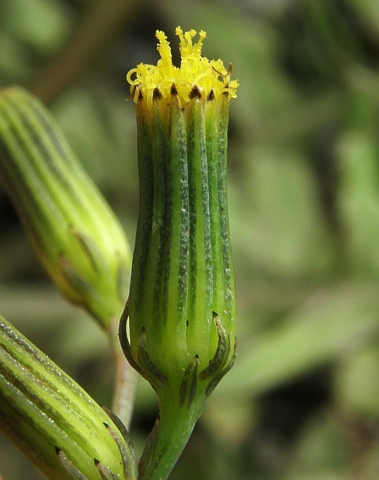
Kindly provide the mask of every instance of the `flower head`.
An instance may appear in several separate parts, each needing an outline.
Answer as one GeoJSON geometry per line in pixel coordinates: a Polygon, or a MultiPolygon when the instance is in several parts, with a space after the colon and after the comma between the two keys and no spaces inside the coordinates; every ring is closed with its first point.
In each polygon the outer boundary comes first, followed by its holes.
{"type": "Polygon", "coordinates": [[[56,285],[65,296],[73,302],[84,306],[104,328],[108,328],[112,318],[116,318],[124,305],[129,273],[130,255],[129,246],[121,226],[102,196],[80,165],[55,121],[45,107],[32,95],[20,87],[10,87],[2,90],[0,97],[0,178],[10,195],[39,258],[56,285]]]}
{"type": "Polygon", "coordinates": [[[156,35],[159,42],[157,49],[161,57],[156,66],[141,63],[135,68],[131,69],[127,75],[127,80],[131,85],[131,94],[135,102],[141,95],[146,101],[148,107],[152,108],[153,96],[158,96],[163,99],[167,99],[174,88],[177,92],[181,106],[185,106],[194,95],[205,100],[209,98],[218,97],[224,93],[229,93],[229,98],[236,97],[237,80],[231,80],[231,65],[227,71],[221,60],[210,60],[201,56],[203,43],[206,33],[201,30],[198,41],[194,43],[193,40],[197,32],[193,29],[184,33],[181,28],[177,26],[176,33],[180,40],[181,66],[177,67],[172,64],[171,48],[164,32],[157,30],[156,35]]]}
{"type": "Polygon", "coordinates": [[[201,31],[197,42],[193,42],[196,33],[193,29],[185,33],[178,27],[176,31],[180,41],[181,63],[179,68],[172,64],[171,50],[164,32],[157,32],[158,48],[161,57],[156,66],[140,64],[126,76],[131,85],[131,95],[136,103],[140,198],[140,205],[133,260],[129,298],[120,327],[120,339],[128,360],[153,386],[159,396],[160,416],[139,463],[139,480],[161,480],[166,478],[187,440],[211,392],[233,364],[235,353],[235,293],[229,231],[226,185],[226,166],[229,99],[236,96],[237,81],[231,81],[231,66],[227,71],[221,60],[211,61],[201,55],[205,32],[201,31]],[[126,322],[128,318],[130,330],[127,335],[126,322]]]}
{"type": "Polygon", "coordinates": [[[33,344],[0,315],[0,427],[9,437],[35,464],[48,478],[59,480],[82,479],[100,480],[104,479],[137,480],[134,465],[134,453],[127,439],[119,428],[119,422],[113,414],[107,414],[79,385],[33,344]]]}

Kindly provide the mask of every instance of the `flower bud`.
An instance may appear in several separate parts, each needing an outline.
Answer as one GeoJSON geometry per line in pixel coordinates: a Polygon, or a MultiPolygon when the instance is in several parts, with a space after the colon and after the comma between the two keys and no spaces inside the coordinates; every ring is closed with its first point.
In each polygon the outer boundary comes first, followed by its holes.
{"type": "Polygon", "coordinates": [[[129,247],[119,223],[97,189],[80,166],[51,115],[39,101],[26,91],[18,87],[11,87],[0,91],[0,175],[36,251],[45,268],[57,286],[70,301],[82,305],[106,328],[112,317],[118,316],[123,307],[126,297],[130,256],[129,247]]]}
{"type": "Polygon", "coordinates": [[[120,336],[126,355],[132,364],[152,385],[158,394],[160,405],[160,416],[140,462],[141,479],[163,479],[167,476],[185,444],[209,394],[233,364],[235,337],[235,295],[229,231],[226,184],[228,110],[230,98],[236,96],[237,82],[230,79],[231,67],[226,71],[221,61],[211,61],[200,55],[205,32],[201,31],[199,41],[193,44],[194,30],[184,33],[178,26],[176,33],[180,38],[181,64],[179,68],[172,65],[170,47],[163,32],[157,32],[158,48],[161,58],[156,66],[140,64],[127,75],[136,107],[140,193],[140,206],[132,268],[130,295],[120,328],[120,336]],[[126,337],[125,324],[129,315],[130,340],[126,337]]]}
{"type": "Polygon", "coordinates": [[[98,480],[105,479],[136,480],[133,450],[116,425],[103,409],[76,383],[0,315],[0,427],[46,476],[55,480],[84,479],[98,480]]]}

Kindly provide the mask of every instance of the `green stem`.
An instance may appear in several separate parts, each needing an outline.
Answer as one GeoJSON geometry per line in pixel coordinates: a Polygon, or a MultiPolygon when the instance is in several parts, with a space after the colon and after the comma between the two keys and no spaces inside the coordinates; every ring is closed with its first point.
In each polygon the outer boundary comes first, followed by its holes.
{"type": "Polygon", "coordinates": [[[130,365],[127,361],[121,348],[118,335],[119,321],[115,319],[112,319],[108,328],[108,334],[112,351],[114,356],[115,368],[114,391],[112,405],[112,412],[117,415],[127,429],[129,429],[133,410],[138,374],[130,365]]]}
{"type": "MultiPolygon", "coordinates": [[[[187,405],[183,405],[180,409],[174,402],[160,402],[160,415],[150,435],[139,463],[139,471],[138,480],[166,480],[176,463],[186,445],[196,423],[201,414],[206,400],[206,396],[196,397],[189,410],[187,405]]],[[[175,399],[177,395],[175,391],[166,397],[175,399]]]]}

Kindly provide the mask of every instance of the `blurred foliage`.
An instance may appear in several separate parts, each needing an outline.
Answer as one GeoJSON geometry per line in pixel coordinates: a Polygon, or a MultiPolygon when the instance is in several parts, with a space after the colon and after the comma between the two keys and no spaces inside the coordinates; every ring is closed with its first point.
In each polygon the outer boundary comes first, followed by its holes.
{"type": "MultiPolygon", "coordinates": [[[[233,62],[233,74],[241,83],[237,99],[231,103],[229,162],[229,194],[239,310],[239,354],[235,367],[217,388],[182,457],[172,475],[171,479],[368,480],[379,478],[379,138],[379,3],[371,0],[180,0],[134,1],[106,0],[2,0],[0,7],[0,85],[22,84],[47,102],[90,175],[100,187],[121,220],[130,238],[134,236],[138,201],[134,107],[124,101],[129,96],[124,74],[138,62],[156,62],[154,30],[164,29],[175,46],[174,27],[204,29],[209,34],[204,48],[206,56],[233,62]]],[[[112,363],[104,337],[82,312],[66,304],[52,288],[27,243],[5,193],[0,189],[1,237],[0,288],[0,311],[71,374],[101,403],[111,403],[112,363]]],[[[144,381],[140,381],[132,433],[138,449],[142,446],[157,411],[154,396],[144,381]]],[[[1,436],[0,468],[3,479],[41,479],[41,475],[1,436]]]]}

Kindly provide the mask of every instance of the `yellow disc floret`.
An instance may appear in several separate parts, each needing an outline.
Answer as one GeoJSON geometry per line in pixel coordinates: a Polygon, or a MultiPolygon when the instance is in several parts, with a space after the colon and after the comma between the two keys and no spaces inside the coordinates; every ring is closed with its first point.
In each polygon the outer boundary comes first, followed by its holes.
{"type": "Polygon", "coordinates": [[[222,94],[227,93],[230,97],[236,97],[236,90],[239,83],[235,80],[231,81],[231,64],[227,71],[221,60],[209,60],[201,55],[203,41],[206,36],[205,31],[200,31],[198,41],[193,44],[193,39],[197,33],[194,29],[184,33],[181,28],[177,26],[176,33],[180,40],[181,66],[177,67],[173,65],[170,45],[164,32],[157,30],[156,35],[159,42],[157,48],[161,58],[156,65],[140,64],[128,72],[127,79],[131,86],[131,95],[136,103],[141,96],[147,103],[148,108],[152,108],[153,95],[157,95],[161,98],[168,98],[174,90],[178,95],[179,101],[183,107],[195,96],[206,100],[212,98],[216,98],[222,94]]]}

